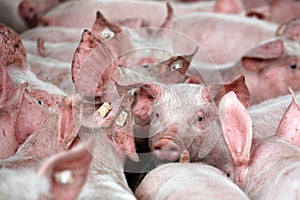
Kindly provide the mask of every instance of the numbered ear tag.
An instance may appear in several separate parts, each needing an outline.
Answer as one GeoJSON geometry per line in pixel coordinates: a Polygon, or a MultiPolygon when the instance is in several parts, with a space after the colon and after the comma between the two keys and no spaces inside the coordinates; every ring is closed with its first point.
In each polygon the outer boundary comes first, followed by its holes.
{"type": "Polygon", "coordinates": [[[281,26],[280,27],[277,31],[277,35],[282,35],[283,33],[286,29],[286,24],[285,24],[281,26]]]}
{"type": "Polygon", "coordinates": [[[117,118],[116,123],[117,126],[123,127],[125,124],[126,120],[128,116],[128,113],[124,111],[122,111],[117,118]]]}
{"type": "Polygon", "coordinates": [[[115,33],[111,30],[109,28],[105,28],[100,34],[100,37],[104,39],[104,40],[108,40],[114,37],[115,35],[115,33]]]}
{"type": "Polygon", "coordinates": [[[176,61],[172,63],[171,62],[170,69],[171,67],[171,71],[176,71],[180,70],[183,66],[182,65],[182,61],[180,60],[176,61]]]}
{"type": "Polygon", "coordinates": [[[54,175],[55,180],[57,184],[63,185],[67,185],[72,184],[74,180],[72,171],[70,170],[64,170],[66,171],[56,172],[54,175]]]}
{"type": "Polygon", "coordinates": [[[101,117],[105,117],[109,112],[111,109],[111,107],[109,103],[105,102],[101,105],[101,106],[97,111],[97,112],[101,117]]]}

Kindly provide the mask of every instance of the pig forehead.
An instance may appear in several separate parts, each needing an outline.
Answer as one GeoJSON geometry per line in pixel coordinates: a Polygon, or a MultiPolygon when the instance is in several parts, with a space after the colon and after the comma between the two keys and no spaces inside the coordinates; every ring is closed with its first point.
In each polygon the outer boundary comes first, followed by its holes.
{"type": "Polygon", "coordinates": [[[194,107],[202,105],[206,103],[206,101],[202,98],[202,94],[204,86],[203,85],[185,84],[176,84],[172,85],[169,85],[164,88],[163,89],[160,97],[157,102],[157,104],[162,104],[166,107],[170,108],[171,107],[178,107],[176,106],[184,107],[187,109],[191,107],[195,108],[194,107]]]}

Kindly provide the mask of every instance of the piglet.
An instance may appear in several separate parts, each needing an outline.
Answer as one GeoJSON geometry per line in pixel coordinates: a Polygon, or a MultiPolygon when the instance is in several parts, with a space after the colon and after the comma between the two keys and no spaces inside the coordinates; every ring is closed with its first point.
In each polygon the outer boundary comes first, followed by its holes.
{"type": "Polygon", "coordinates": [[[251,119],[247,112],[246,108],[241,104],[234,93],[231,92],[224,96],[220,104],[220,117],[225,141],[228,147],[234,166],[232,176],[233,179],[240,187],[252,199],[298,199],[300,181],[299,177],[300,163],[300,152],[299,148],[283,140],[288,138],[288,141],[295,136],[294,131],[285,127],[295,127],[294,123],[288,124],[286,120],[290,114],[288,111],[283,117],[283,123],[279,126],[277,135],[263,139],[252,139],[252,126],[251,119]]]}
{"type": "Polygon", "coordinates": [[[193,199],[202,199],[215,200],[224,198],[225,199],[236,199],[238,200],[249,199],[240,188],[227,178],[226,175],[219,170],[211,166],[201,163],[170,163],[168,164],[161,165],[148,173],[135,192],[136,197],[141,200],[160,199],[164,200],[167,199],[182,199],[186,198],[193,199]]]}

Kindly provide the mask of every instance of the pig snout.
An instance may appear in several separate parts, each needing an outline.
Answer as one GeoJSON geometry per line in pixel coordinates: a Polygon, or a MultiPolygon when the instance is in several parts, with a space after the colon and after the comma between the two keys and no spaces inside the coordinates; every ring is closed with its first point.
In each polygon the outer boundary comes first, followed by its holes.
{"type": "Polygon", "coordinates": [[[174,142],[169,139],[160,139],[160,140],[156,142],[153,146],[153,153],[158,159],[163,160],[174,161],[180,158],[181,152],[182,151],[179,145],[175,144],[174,142]]]}
{"type": "Polygon", "coordinates": [[[23,0],[19,5],[18,10],[19,8],[19,13],[21,16],[25,21],[29,27],[35,27],[37,25],[38,21],[38,17],[33,4],[29,1],[27,0],[23,0]]]}

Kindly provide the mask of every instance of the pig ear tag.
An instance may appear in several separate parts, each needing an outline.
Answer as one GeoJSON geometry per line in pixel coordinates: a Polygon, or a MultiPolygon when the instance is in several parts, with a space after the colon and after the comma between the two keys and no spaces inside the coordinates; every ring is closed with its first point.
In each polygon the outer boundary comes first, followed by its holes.
{"type": "Polygon", "coordinates": [[[111,109],[111,105],[109,103],[105,102],[104,102],[97,111],[98,114],[102,117],[104,117],[109,113],[111,109]]]}
{"type": "Polygon", "coordinates": [[[125,124],[126,120],[128,116],[128,113],[124,111],[122,111],[117,118],[116,123],[117,126],[123,127],[125,124]]]}
{"type": "Polygon", "coordinates": [[[108,40],[114,37],[115,35],[115,33],[111,30],[109,28],[105,28],[100,34],[100,37],[105,40],[108,40]]]}
{"type": "Polygon", "coordinates": [[[182,67],[182,62],[183,61],[180,60],[176,61],[172,63],[171,63],[170,67],[171,71],[176,71],[180,70],[183,66],[182,67]]]}
{"type": "Polygon", "coordinates": [[[57,172],[55,173],[54,176],[56,183],[62,185],[67,185],[72,184],[74,180],[72,171],[70,170],[63,170],[65,171],[57,172]]]}

